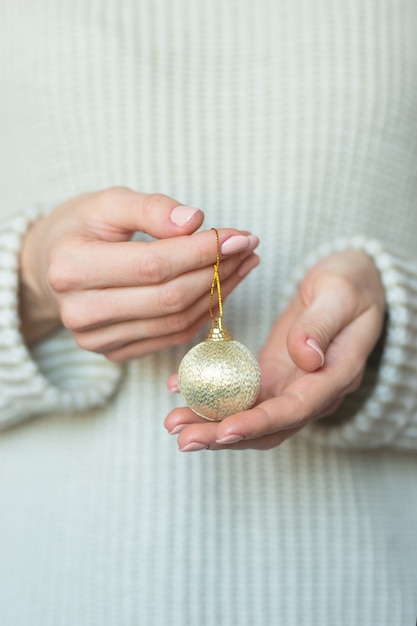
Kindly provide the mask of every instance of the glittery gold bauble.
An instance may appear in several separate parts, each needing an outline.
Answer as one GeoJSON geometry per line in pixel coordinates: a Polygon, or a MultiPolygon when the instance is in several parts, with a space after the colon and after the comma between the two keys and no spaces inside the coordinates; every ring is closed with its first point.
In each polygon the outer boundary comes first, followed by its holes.
{"type": "Polygon", "coordinates": [[[226,329],[222,327],[221,319],[214,318],[212,327],[206,339],[192,348],[184,357],[180,365],[178,374],[180,390],[187,404],[195,413],[204,418],[213,421],[219,421],[232,414],[251,408],[254,404],[259,393],[261,380],[260,369],[256,359],[244,345],[232,339],[226,329]]]}

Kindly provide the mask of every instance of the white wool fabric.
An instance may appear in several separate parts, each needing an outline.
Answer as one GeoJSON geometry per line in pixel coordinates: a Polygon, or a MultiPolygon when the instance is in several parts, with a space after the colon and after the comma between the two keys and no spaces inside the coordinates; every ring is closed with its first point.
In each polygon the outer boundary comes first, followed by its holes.
{"type": "Polygon", "coordinates": [[[409,0],[135,0],[0,0],[0,503],[0,625],[5,626],[383,626],[414,624],[417,614],[417,142],[417,3],[409,0]],[[164,384],[191,344],[168,350],[120,366],[78,348],[68,331],[61,329],[30,350],[23,344],[18,317],[18,276],[21,242],[34,220],[73,195],[120,184],[144,192],[161,192],[205,211],[205,227],[232,226],[259,234],[261,264],[224,303],[225,324],[234,337],[258,353],[272,324],[308,268],[332,251],[354,248],[366,251],[379,269],[387,297],[387,320],[380,359],[371,358],[361,388],[349,395],[333,417],[313,424],[270,452],[207,451],[181,454],[163,426],[164,416],[182,400],[167,393],[164,384]]]}

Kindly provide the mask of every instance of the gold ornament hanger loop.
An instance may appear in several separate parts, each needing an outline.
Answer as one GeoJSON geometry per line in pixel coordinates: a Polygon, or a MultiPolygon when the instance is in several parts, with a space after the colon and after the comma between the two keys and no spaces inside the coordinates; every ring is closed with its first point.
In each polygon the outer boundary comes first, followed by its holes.
{"type": "Polygon", "coordinates": [[[259,393],[261,376],[259,366],[255,358],[244,345],[234,340],[222,325],[223,306],[219,273],[220,260],[219,239],[218,231],[213,227],[216,235],[217,251],[209,302],[209,311],[212,322],[212,327],[206,339],[189,350],[180,363],[178,374],[179,387],[188,406],[198,415],[210,421],[219,421],[228,416],[252,407],[259,393]],[[215,317],[213,310],[213,299],[217,288],[219,316],[215,317]]]}
{"type": "Polygon", "coordinates": [[[212,326],[206,339],[207,340],[217,341],[220,340],[227,341],[232,339],[229,333],[222,323],[223,316],[223,312],[221,288],[219,272],[220,260],[220,249],[218,229],[212,228],[216,236],[216,261],[213,267],[214,269],[213,278],[210,291],[209,304],[209,311],[212,322],[212,326]],[[215,288],[217,290],[218,300],[219,315],[215,318],[212,308],[215,288]]]}
{"type": "Polygon", "coordinates": [[[209,311],[211,319],[215,319],[212,309],[212,300],[213,302],[214,289],[217,288],[218,299],[219,313],[219,318],[222,319],[222,300],[220,280],[219,273],[220,259],[219,240],[219,236],[218,231],[215,227],[211,229],[215,232],[216,238],[216,261],[214,265],[214,271],[212,283],[210,291],[209,307],[209,311]]]}

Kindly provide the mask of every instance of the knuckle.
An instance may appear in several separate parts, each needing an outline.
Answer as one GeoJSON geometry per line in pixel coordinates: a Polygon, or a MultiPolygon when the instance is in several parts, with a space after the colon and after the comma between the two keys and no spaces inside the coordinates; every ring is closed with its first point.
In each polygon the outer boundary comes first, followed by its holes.
{"type": "Polygon", "coordinates": [[[84,324],[84,321],[79,307],[75,306],[73,302],[67,300],[61,304],[61,308],[60,312],[62,324],[69,330],[74,332],[78,330],[81,330],[84,324]]]}
{"type": "Polygon", "coordinates": [[[78,346],[82,349],[87,351],[100,353],[103,352],[103,347],[101,343],[92,334],[80,332],[74,332],[73,335],[78,346]]]}
{"type": "Polygon", "coordinates": [[[167,318],[167,329],[170,334],[178,334],[182,335],[190,326],[192,322],[190,314],[187,311],[182,313],[173,315],[167,318]]]}
{"type": "Polygon", "coordinates": [[[293,391],[285,391],[281,397],[281,401],[283,402],[284,412],[292,416],[291,421],[291,427],[296,428],[301,427],[308,423],[314,413],[315,409],[310,403],[304,394],[293,391]]]}
{"type": "Polygon", "coordinates": [[[169,271],[167,267],[167,263],[156,253],[150,250],[149,250],[140,261],[138,272],[141,280],[145,284],[157,284],[166,279],[167,275],[169,275],[169,271]]]}
{"type": "Polygon", "coordinates": [[[160,291],[159,304],[160,309],[163,313],[167,314],[172,313],[176,313],[182,310],[186,304],[185,300],[185,296],[182,289],[175,283],[168,283],[162,286],[160,291]]]}
{"type": "Polygon", "coordinates": [[[355,301],[358,297],[360,295],[358,286],[350,279],[346,276],[339,274],[326,274],[316,278],[316,287],[320,290],[325,290],[334,291],[339,294],[343,294],[344,298],[351,301],[355,301]]]}
{"type": "Polygon", "coordinates": [[[126,195],[130,193],[130,189],[126,187],[122,186],[112,186],[99,192],[98,193],[97,199],[100,204],[103,208],[113,208],[115,204],[119,203],[126,195]]]}
{"type": "Polygon", "coordinates": [[[47,279],[52,290],[58,293],[63,293],[71,290],[75,288],[79,282],[79,272],[70,258],[62,255],[55,254],[50,258],[47,274],[47,279]]]}
{"type": "Polygon", "coordinates": [[[64,327],[73,332],[80,332],[96,325],[100,320],[95,311],[91,310],[91,308],[83,306],[79,299],[67,298],[61,305],[60,314],[62,323],[64,327]]]}
{"type": "Polygon", "coordinates": [[[172,204],[172,199],[168,196],[164,194],[160,193],[151,193],[145,197],[143,206],[145,213],[150,214],[158,207],[161,205],[172,204]]]}
{"type": "Polygon", "coordinates": [[[105,355],[106,359],[114,363],[122,363],[128,360],[129,357],[124,354],[123,352],[119,351],[115,352],[110,352],[105,355]]]}

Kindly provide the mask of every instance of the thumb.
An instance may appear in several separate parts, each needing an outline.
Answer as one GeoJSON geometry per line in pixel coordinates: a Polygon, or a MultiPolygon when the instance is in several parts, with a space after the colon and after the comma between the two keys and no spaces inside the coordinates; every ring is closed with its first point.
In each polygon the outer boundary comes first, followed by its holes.
{"type": "Polygon", "coordinates": [[[323,281],[323,286],[315,293],[312,301],[304,312],[294,323],[289,330],[287,337],[287,346],[290,356],[296,365],[303,370],[311,372],[320,368],[325,364],[327,347],[340,332],[361,313],[357,296],[346,280],[333,277],[328,281],[323,281]]]}
{"type": "Polygon", "coordinates": [[[166,238],[193,233],[200,227],[204,219],[204,213],[199,209],[183,205],[174,199],[162,194],[149,194],[137,192],[124,187],[113,187],[94,194],[89,194],[86,198],[90,218],[96,224],[100,224],[100,237],[115,241],[124,239],[135,231],[139,231],[150,235],[156,238],[166,238]]]}

